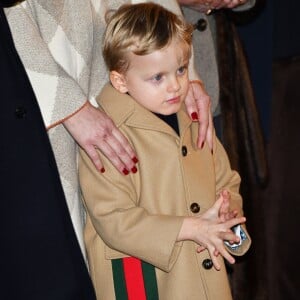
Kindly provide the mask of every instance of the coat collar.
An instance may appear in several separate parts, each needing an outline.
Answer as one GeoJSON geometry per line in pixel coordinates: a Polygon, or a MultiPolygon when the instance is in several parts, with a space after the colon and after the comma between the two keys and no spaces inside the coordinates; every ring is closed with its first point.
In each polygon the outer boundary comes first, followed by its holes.
{"type": "MultiPolygon", "coordinates": [[[[97,99],[97,102],[100,106],[113,120],[117,127],[119,127],[124,123],[128,126],[144,129],[163,132],[171,135],[178,139],[180,139],[173,129],[159,118],[132,99],[129,95],[118,92],[111,84],[106,84],[97,99]]],[[[179,128],[181,135],[185,134],[186,130],[190,127],[192,122],[183,107],[177,114],[179,128]]],[[[198,130],[193,127],[198,128],[198,124],[194,123],[192,126],[193,143],[197,145],[198,130]]]]}

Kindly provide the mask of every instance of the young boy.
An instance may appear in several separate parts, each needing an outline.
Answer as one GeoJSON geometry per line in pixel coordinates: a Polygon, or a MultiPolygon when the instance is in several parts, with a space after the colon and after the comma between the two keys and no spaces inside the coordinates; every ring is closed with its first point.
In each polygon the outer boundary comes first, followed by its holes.
{"type": "Polygon", "coordinates": [[[123,6],[111,16],[105,36],[103,54],[110,73],[110,83],[103,90],[97,101],[104,111],[109,115],[133,145],[139,157],[139,172],[121,176],[103,155],[106,172],[100,175],[95,169],[84,151],[80,151],[79,172],[84,201],[88,213],[85,234],[85,239],[91,273],[98,299],[132,299],[191,300],[208,299],[223,300],[232,299],[224,264],[223,257],[231,263],[235,263],[228,250],[238,255],[244,254],[250,246],[250,239],[245,229],[238,228],[242,233],[239,237],[231,231],[231,227],[245,222],[242,212],[242,201],[238,192],[240,180],[239,175],[231,169],[225,151],[215,137],[213,153],[205,144],[202,150],[197,149],[198,124],[192,123],[182,104],[189,88],[188,68],[191,46],[192,28],[177,16],[158,5],[149,3],[123,6]],[[231,197],[229,209],[228,191],[231,197]]]}

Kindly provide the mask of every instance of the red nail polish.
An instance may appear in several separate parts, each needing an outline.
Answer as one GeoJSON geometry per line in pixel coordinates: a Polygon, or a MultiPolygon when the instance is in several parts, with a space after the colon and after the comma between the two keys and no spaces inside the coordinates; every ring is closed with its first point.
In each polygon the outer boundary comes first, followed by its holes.
{"type": "Polygon", "coordinates": [[[194,120],[198,120],[198,116],[197,112],[194,112],[191,114],[192,120],[196,121],[194,120]]]}
{"type": "Polygon", "coordinates": [[[122,172],[123,172],[124,175],[128,175],[129,173],[129,172],[125,167],[122,172]]]}
{"type": "Polygon", "coordinates": [[[133,157],[132,160],[134,163],[138,163],[138,159],[135,157],[133,157]]]}
{"type": "Polygon", "coordinates": [[[102,173],[106,172],[105,171],[105,168],[103,166],[100,171],[102,173]]]}
{"type": "Polygon", "coordinates": [[[132,173],[136,173],[137,172],[137,168],[135,166],[131,169],[132,173]]]}

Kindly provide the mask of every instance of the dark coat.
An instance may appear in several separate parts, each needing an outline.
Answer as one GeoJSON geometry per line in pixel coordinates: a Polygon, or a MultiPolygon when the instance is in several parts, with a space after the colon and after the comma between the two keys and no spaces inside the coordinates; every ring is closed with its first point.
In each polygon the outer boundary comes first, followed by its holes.
{"type": "Polygon", "coordinates": [[[85,263],[75,236],[53,155],[37,102],[22,64],[15,49],[4,13],[0,4],[0,72],[1,92],[0,129],[1,135],[0,158],[1,205],[0,231],[0,298],[4,300],[24,299],[37,300],[86,300],[95,299],[94,293],[85,263]]]}
{"type": "Polygon", "coordinates": [[[221,11],[215,14],[217,32],[218,66],[220,81],[220,98],[222,129],[222,142],[227,152],[233,169],[238,170],[242,178],[241,185],[241,193],[243,197],[244,208],[244,212],[247,218],[247,226],[253,241],[252,251],[242,260],[238,260],[235,265],[228,268],[230,273],[233,298],[246,300],[264,297],[265,289],[262,285],[263,281],[264,271],[261,266],[265,263],[265,246],[264,223],[261,198],[263,190],[268,180],[269,173],[267,163],[263,134],[260,123],[260,118],[253,89],[245,53],[233,22],[229,14],[221,11]]]}
{"type": "MultiPolygon", "coordinates": [[[[234,24],[225,13],[220,12],[215,14],[217,32],[218,66],[220,82],[220,101],[223,133],[222,134],[222,141],[230,159],[231,165],[233,169],[238,170],[242,178],[242,182],[250,182],[264,185],[267,180],[268,174],[263,135],[261,127],[260,120],[251,81],[245,54],[234,24]]],[[[247,190],[246,185],[243,189],[247,190]]]]}

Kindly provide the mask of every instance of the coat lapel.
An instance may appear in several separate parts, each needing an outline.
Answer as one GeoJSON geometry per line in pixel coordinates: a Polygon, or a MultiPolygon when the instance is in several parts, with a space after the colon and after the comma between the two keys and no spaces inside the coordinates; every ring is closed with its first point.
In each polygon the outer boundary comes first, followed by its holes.
{"type": "MultiPolygon", "coordinates": [[[[103,89],[100,95],[97,97],[97,101],[100,106],[112,119],[115,123],[118,128],[125,122],[127,126],[150,130],[153,130],[166,133],[171,135],[178,139],[180,138],[171,127],[160,119],[155,115],[140,105],[132,99],[129,95],[120,93],[111,86],[111,84],[107,84],[103,89]]],[[[182,109],[177,113],[178,118],[180,131],[181,135],[183,135],[191,123],[191,121],[186,112],[182,109]]],[[[196,140],[197,143],[197,137],[196,140]]]]}

